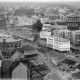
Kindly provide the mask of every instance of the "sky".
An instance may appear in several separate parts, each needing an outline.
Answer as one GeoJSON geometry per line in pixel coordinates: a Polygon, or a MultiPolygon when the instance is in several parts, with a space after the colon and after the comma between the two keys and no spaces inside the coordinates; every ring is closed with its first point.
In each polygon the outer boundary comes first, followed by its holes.
{"type": "Polygon", "coordinates": [[[80,0],[0,0],[0,2],[80,2],[80,0]]]}

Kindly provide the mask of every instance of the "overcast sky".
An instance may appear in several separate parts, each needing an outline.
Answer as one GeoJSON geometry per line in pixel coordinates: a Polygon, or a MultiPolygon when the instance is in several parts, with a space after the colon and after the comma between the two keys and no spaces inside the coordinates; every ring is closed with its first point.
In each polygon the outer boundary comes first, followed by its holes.
{"type": "Polygon", "coordinates": [[[80,0],[0,0],[0,2],[80,2],[80,0]]]}

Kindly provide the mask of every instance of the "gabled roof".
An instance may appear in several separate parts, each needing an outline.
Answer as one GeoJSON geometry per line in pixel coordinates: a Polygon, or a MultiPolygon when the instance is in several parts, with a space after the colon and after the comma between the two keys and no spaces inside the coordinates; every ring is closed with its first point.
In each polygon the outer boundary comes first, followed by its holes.
{"type": "Polygon", "coordinates": [[[11,61],[14,62],[15,60],[20,58],[20,54],[22,53],[17,52],[16,51],[12,57],[11,56],[11,61]]]}

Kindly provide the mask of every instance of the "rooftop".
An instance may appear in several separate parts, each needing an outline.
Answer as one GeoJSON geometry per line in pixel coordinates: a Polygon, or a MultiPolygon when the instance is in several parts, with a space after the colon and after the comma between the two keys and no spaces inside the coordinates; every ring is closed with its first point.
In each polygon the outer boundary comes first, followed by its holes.
{"type": "Polygon", "coordinates": [[[61,77],[60,78],[58,74],[51,71],[49,74],[44,77],[44,80],[62,80],[61,77]]]}
{"type": "Polygon", "coordinates": [[[24,45],[26,46],[23,46],[24,51],[26,52],[30,51],[34,51],[37,50],[33,47],[28,45],[24,45]]]}
{"type": "Polygon", "coordinates": [[[71,32],[75,33],[79,33],[80,31],[80,30],[76,30],[71,32]]]}
{"type": "Polygon", "coordinates": [[[3,39],[6,39],[6,42],[14,42],[21,41],[21,39],[17,39],[11,38],[0,38],[0,42],[3,42],[3,39]]]}
{"type": "Polygon", "coordinates": [[[74,73],[72,74],[73,78],[76,78],[74,79],[79,80],[80,78],[80,72],[76,72],[78,73],[74,73]]]}
{"type": "Polygon", "coordinates": [[[53,21],[55,22],[67,22],[63,19],[57,19],[55,20],[53,21]]]}
{"type": "Polygon", "coordinates": [[[6,34],[0,33],[0,37],[11,37],[11,36],[6,34]]]}
{"type": "Polygon", "coordinates": [[[66,15],[66,17],[79,17],[79,15],[74,13],[69,13],[71,14],[66,15]]]}

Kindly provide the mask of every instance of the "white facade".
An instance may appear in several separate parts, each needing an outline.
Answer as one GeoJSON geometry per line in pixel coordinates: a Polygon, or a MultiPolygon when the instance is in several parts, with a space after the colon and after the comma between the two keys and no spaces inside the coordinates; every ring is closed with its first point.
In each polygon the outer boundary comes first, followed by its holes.
{"type": "Polygon", "coordinates": [[[51,36],[51,32],[45,31],[41,31],[40,34],[40,38],[48,39],[46,38],[49,36],[51,36]]]}
{"type": "Polygon", "coordinates": [[[70,41],[65,39],[56,37],[50,36],[48,37],[47,38],[47,47],[53,48],[53,49],[61,51],[70,51],[70,41]]]}
{"type": "Polygon", "coordinates": [[[52,24],[43,24],[42,30],[46,31],[50,31],[51,25],[52,24]]]}
{"type": "Polygon", "coordinates": [[[49,18],[40,18],[42,24],[43,23],[49,22],[49,18]]]}

